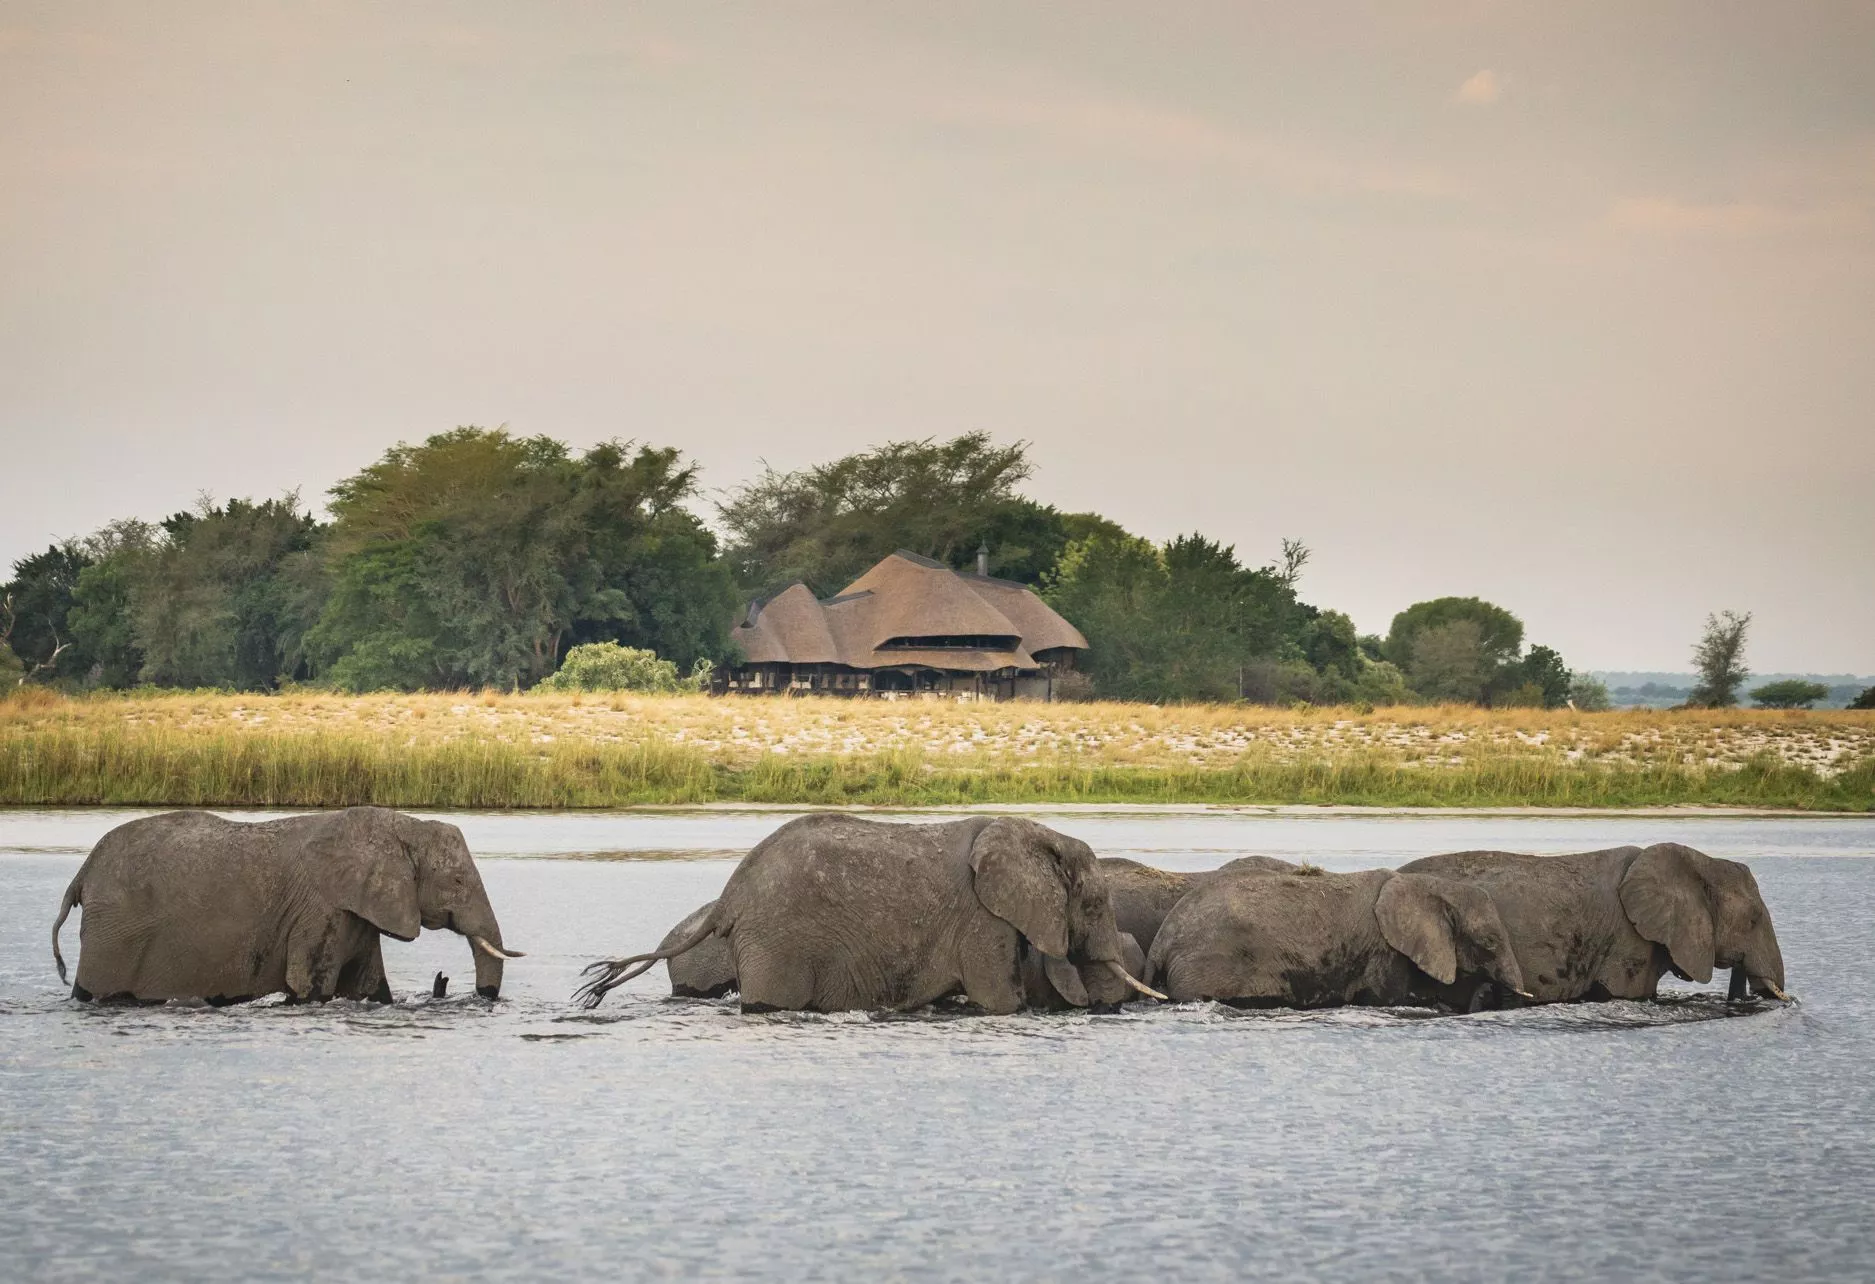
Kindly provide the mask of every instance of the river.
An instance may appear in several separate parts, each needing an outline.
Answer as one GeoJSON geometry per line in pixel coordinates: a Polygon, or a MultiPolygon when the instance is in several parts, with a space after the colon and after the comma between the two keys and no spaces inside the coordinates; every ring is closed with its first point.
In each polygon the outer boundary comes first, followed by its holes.
{"type": "Polygon", "coordinates": [[[1444,1278],[1863,1279],[1875,1264],[1875,820],[1699,817],[1305,816],[1214,812],[1033,814],[1110,854],[1196,869],[1256,851],[1342,870],[1393,865],[1430,852],[1481,847],[1550,852],[1670,839],[1751,863],[1776,920],[1797,1005],[1726,1006],[1719,989],[1675,985],[1668,999],[1451,1016],[1373,1009],[1303,1014],[1131,1005],[1119,1016],[740,1016],[732,1005],[664,1000],[661,968],[587,1013],[568,1004],[580,967],[597,957],[650,948],[673,922],[717,892],[739,854],[788,816],[754,811],[459,815],[513,948],[502,1002],[427,996],[439,968],[469,990],[468,950],[446,932],[385,946],[396,1005],[103,1008],[69,1002],[52,969],[47,934],[63,888],[98,835],[136,812],[0,812],[0,1255],[11,1278],[249,1279],[401,1275],[542,1280],[600,1276],[939,1279],[1444,1278]]]}

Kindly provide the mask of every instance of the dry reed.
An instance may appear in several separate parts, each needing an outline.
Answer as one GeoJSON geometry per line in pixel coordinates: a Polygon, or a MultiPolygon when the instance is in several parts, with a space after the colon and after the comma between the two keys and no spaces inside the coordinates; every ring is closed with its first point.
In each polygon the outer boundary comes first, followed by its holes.
{"type": "Polygon", "coordinates": [[[1285,710],[1221,706],[1059,705],[457,693],[350,697],[303,691],[274,696],[180,693],[68,699],[37,692],[0,700],[0,804],[45,804],[501,807],[597,807],[737,801],[785,804],[932,804],[1096,802],[1331,803],[1395,806],[1615,806],[1693,804],[1875,811],[1875,714],[1836,713],[1482,710],[1467,707],[1285,710]]]}

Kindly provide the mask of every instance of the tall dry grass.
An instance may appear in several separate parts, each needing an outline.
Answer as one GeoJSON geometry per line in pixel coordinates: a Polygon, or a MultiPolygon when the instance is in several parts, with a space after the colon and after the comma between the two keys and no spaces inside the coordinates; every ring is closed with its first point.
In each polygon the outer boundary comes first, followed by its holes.
{"type": "Polygon", "coordinates": [[[500,807],[596,807],[736,801],[788,804],[904,804],[1109,801],[1579,806],[1703,804],[1861,811],[1875,809],[1875,715],[1860,713],[1494,711],[1458,707],[1375,711],[1184,706],[906,703],[639,696],[450,694],[344,697],[315,692],[267,696],[182,693],[67,699],[38,691],[0,701],[0,804],[65,804],[500,807]]]}

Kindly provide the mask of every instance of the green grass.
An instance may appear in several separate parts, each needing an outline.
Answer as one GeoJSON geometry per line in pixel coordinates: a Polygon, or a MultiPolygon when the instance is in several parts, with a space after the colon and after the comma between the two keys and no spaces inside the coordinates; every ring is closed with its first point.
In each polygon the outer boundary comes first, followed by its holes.
{"type": "Polygon", "coordinates": [[[1451,766],[1410,766],[1382,752],[1347,753],[1289,762],[1252,754],[1227,767],[1126,766],[1062,759],[1017,763],[1004,758],[960,764],[907,751],[818,757],[767,754],[747,766],[723,765],[700,750],[656,743],[614,744],[590,741],[527,745],[492,739],[421,741],[357,732],[277,733],[114,725],[21,727],[0,734],[0,805],[337,806],[360,804],[434,808],[590,808],[708,803],[920,805],[1101,802],[1594,807],[1706,805],[1875,812],[1875,758],[1831,778],[1765,756],[1733,768],[1572,763],[1551,751],[1490,752],[1451,766]]]}

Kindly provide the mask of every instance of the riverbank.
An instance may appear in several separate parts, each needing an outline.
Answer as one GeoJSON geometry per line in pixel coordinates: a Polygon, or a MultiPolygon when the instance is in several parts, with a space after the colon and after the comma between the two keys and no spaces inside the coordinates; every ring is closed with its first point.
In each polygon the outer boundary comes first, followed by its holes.
{"type": "Polygon", "coordinates": [[[333,806],[361,803],[434,808],[608,807],[718,803],[900,806],[1143,803],[1559,808],[1693,806],[1860,812],[1875,810],[1875,714],[1846,712],[1482,710],[1468,707],[1280,710],[1252,707],[714,699],[699,697],[455,694],[346,697],[309,692],[267,696],[188,693],[64,699],[38,694],[0,701],[0,805],[333,806]]]}

